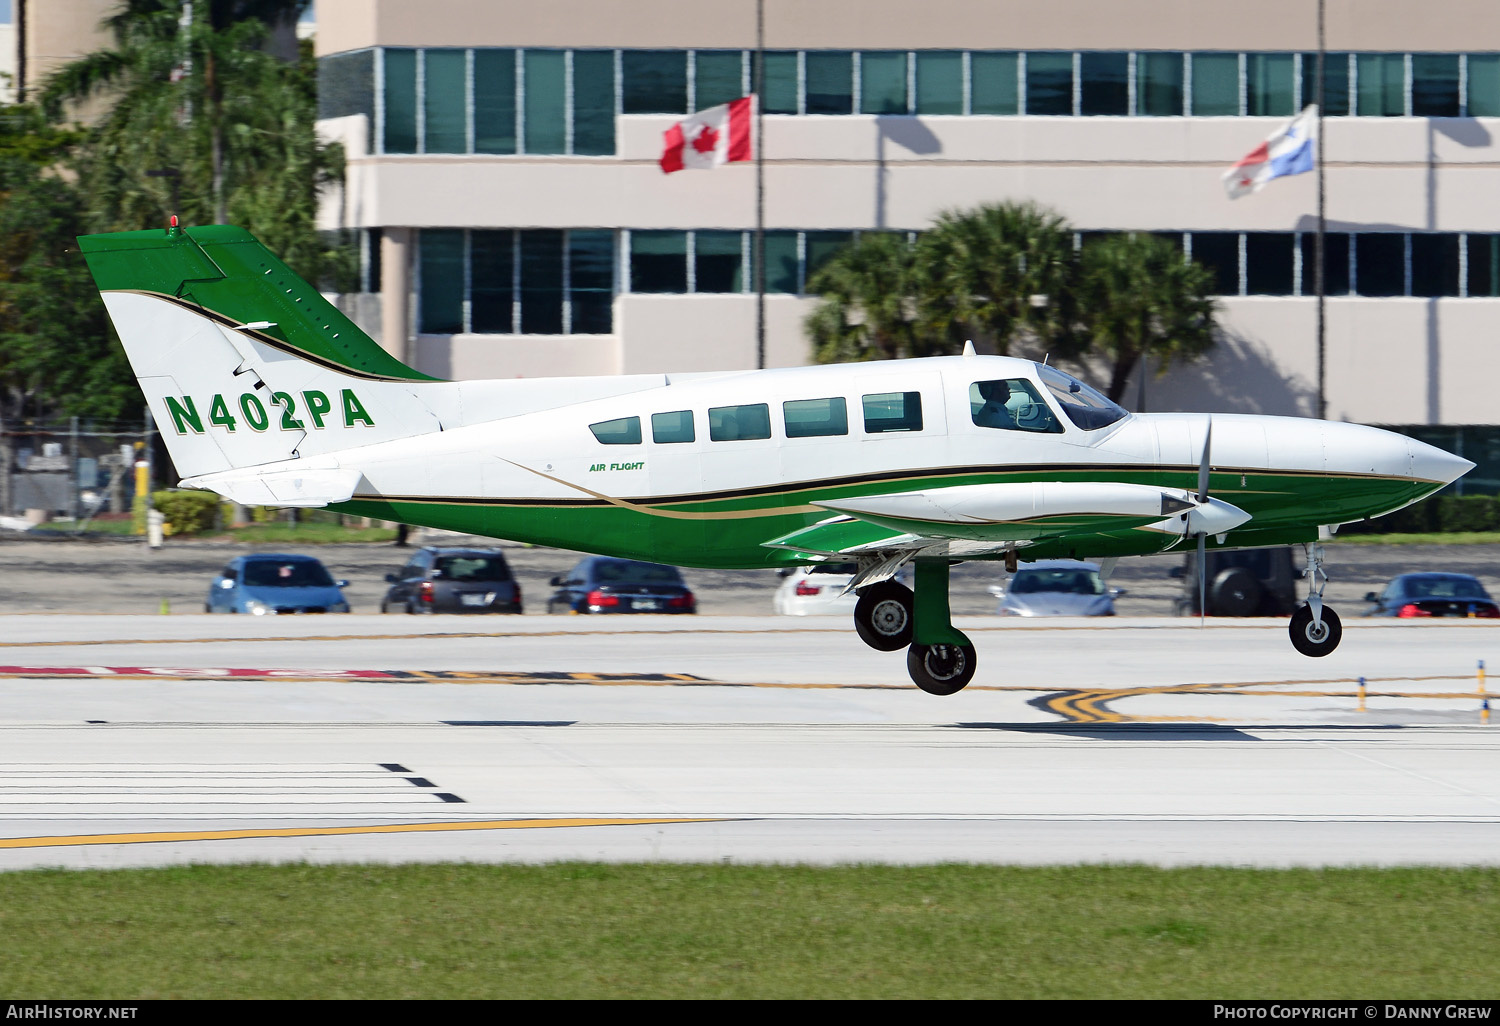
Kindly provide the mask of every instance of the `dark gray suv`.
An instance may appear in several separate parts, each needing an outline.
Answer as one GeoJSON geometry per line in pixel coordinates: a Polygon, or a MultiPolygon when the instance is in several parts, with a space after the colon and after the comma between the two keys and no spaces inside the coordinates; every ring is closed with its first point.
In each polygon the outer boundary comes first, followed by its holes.
{"type": "MultiPolygon", "coordinates": [[[[1296,566],[1291,547],[1207,551],[1206,602],[1208,616],[1290,616],[1298,605],[1297,582],[1303,578],[1303,571],[1296,566]]],[[[1178,615],[1199,615],[1199,591],[1195,549],[1186,554],[1183,566],[1172,569],[1172,576],[1181,578],[1184,590],[1175,602],[1178,615]]]]}
{"type": "Polygon", "coordinates": [[[398,573],[387,574],[385,579],[391,586],[381,603],[381,612],[432,613],[522,613],[521,587],[514,579],[503,554],[499,549],[446,547],[425,547],[418,550],[398,573]]]}

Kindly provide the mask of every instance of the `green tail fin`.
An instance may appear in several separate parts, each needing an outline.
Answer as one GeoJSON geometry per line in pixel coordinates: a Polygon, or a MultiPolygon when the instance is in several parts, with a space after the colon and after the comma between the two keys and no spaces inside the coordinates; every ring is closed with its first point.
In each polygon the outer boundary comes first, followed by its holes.
{"type": "Polygon", "coordinates": [[[234,226],[219,225],[79,236],[80,249],[101,292],[120,291],[150,293],[185,300],[235,324],[270,322],[265,331],[321,364],[339,366],[364,377],[411,381],[435,381],[391,356],[311,286],[297,276],[246,230],[234,226]]]}

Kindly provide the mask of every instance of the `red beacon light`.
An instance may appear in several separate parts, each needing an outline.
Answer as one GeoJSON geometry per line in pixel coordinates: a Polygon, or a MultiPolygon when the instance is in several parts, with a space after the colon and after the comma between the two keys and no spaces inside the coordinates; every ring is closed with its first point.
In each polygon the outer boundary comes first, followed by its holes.
{"type": "Polygon", "coordinates": [[[181,229],[179,226],[179,220],[177,215],[174,214],[169,217],[169,225],[167,229],[167,236],[174,237],[181,234],[181,229]]]}

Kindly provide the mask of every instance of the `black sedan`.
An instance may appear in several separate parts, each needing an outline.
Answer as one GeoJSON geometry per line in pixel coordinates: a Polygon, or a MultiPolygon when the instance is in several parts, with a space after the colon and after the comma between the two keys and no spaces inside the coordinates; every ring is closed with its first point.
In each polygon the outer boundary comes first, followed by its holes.
{"type": "Polygon", "coordinates": [[[1457,617],[1500,618],[1500,609],[1477,578],[1470,575],[1438,572],[1400,574],[1390,582],[1382,593],[1370,592],[1364,598],[1376,606],[1365,615],[1407,618],[1430,617],[1457,617]]]}
{"type": "Polygon", "coordinates": [[[695,597],[683,580],[678,569],[672,566],[610,557],[587,557],[579,562],[565,577],[553,577],[551,583],[556,590],[548,602],[548,613],[655,613],[690,614],[695,612],[695,597]]]}
{"type": "Polygon", "coordinates": [[[521,587],[514,579],[501,550],[451,547],[424,547],[416,552],[399,573],[386,575],[385,579],[391,586],[380,605],[381,612],[432,613],[522,613],[521,587]]]}

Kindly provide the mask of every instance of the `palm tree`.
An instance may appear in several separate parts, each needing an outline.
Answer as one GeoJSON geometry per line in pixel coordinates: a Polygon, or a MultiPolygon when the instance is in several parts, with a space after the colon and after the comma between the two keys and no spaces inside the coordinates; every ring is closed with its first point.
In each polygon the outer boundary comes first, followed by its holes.
{"type": "Polygon", "coordinates": [[[1035,203],[985,204],[972,211],[945,211],[922,238],[920,263],[927,286],[924,290],[924,319],[951,337],[987,337],[1002,355],[1018,341],[1028,340],[1060,356],[1073,351],[1072,285],[1075,269],[1072,230],[1061,216],[1035,203]]]}
{"type": "Polygon", "coordinates": [[[807,292],[821,296],[822,301],[804,323],[814,346],[814,359],[821,363],[924,356],[944,351],[943,339],[926,330],[919,318],[921,277],[917,274],[916,249],[900,234],[871,231],[836,253],[807,281],[807,292]]]}
{"type": "Polygon", "coordinates": [[[1106,354],[1113,361],[1107,395],[1118,402],[1133,370],[1145,356],[1157,357],[1157,376],[1163,375],[1175,359],[1199,357],[1215,344],[1215,301],[1209,294],[1213,275],[1163,239],[1142,232],[1109,236],[1083,246],[1076,294],[1081,332],[1089,346],[1106,354]]]}
{"type": "MultiPolygon", "coordinates": [[[[285,176],[290,162],[287,143],[315,145],[311,94],[296,87],[297,68],[263,50],[267,22],[297,17],[307,0],[125,0],[104,23],[116,41],[114,47],[90,53],[62,67],[45,83],[42,106],[55,121],[64,117],[66,102],[96,97],[108,105],[79,169],[99,230],[130,228],[162,223],[165,214],[178,213],[187,221],[224,223],[236,191],[264,176],[285,176]],[[288,104],[296,98],[302,106],[288,132],[288,104]]],[[[312,202],[313,178],[305,182],[306,202],[312,202]]]]}

